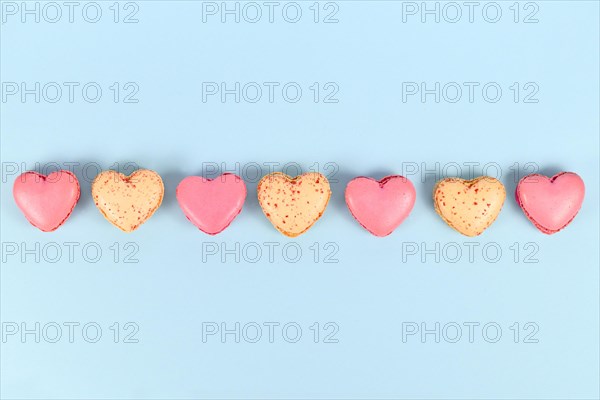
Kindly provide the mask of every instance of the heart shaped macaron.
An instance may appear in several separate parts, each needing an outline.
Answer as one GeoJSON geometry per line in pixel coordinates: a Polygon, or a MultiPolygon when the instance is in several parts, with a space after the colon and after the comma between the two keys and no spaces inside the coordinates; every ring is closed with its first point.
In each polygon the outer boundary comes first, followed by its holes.
{"type": "Polygon", "coordinates": [[[516,188],[516,199],[528,219],[542,232],[546,234],[552,234],[561,230],[571,223],[580,209],[585,195],[585,186],[583,181],[577,174],[570,172],[562,172],[550,178],[539,174],[527,175],[521,179],[516,188]]]}
{"type": "Polygon", "coordinates": [[[348,208],[356,220],[367,230],[374,235],[381,237],[391,234],[406,218],[410,213],[414,205],[416,197],[415,189],[412,183],[402,176],[396,175],[386,177],[378,181],[368,177],[357,177],[350,181],[346,188],[345,197],[348,208]]]}
{"type": "Polygon", "coordinates": [[[176,196],[180,206],[188,220],[202,231],[211,235],[215,235],[226,229],[241,211],[246,197],[246,186],[243,180],[235,174],[226,173],[214,179],[208,179],[196,176],[189,176],[181,181],[176,190],[176,196]]]}
{"type": "Polygon", "coordinates": [[[128,176],[111,170],[100,173],[92,183],[92,196],[97,207],[107,220],[120,229],[126,232],[132,232],[152,216],[161,204],[164,194],[164,186],[161,178],[155,171],[140,169],[128,176]]]}
{"type": "Polygon", "coordinates": [[[278,231],[289,237],[295,237],[307,231],[322,215],[328,203],[331,193],[329,182],[324,175],[314,172],[306,173],[293,178],[285,174],[277,172],[265,176],[260,180],[257,190],[258,200],[263,212],[278,231]]]}
{"type": "Polygon", "coordinates": [[[66,221],[72,212],[80,196],[80,187],[77,178],[70,171],[60,170],[45,176],[32,171],[21,174],[15,181],[13,187],[13,196],[17,205],[31,224],[45,232],[54,231],[66,221]]]}
{"type": "Polygon", "coordinates": [[[435,210],[448,225],[460,233],[467,236],[478,236],[494,222],[502,208],[506,194],[503,184],[497,179],[486,176],[481,176],[471,180],[466,180],[458,178],[448,178],[439,181],[434,188],[433,193],[435,210]]]}

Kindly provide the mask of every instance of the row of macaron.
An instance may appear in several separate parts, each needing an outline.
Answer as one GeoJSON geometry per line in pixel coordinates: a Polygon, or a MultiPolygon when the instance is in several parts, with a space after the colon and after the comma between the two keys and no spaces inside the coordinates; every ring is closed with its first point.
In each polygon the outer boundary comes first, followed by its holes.
{"type": "MultiPolygon", "coordinates": [[[[325,176],[314,171],[293,177],[277,172],[265,176],[259,181],[257,189],[258,201],[265,215],[277,230],[289,237],[295,237],[304,233],[323,215],[331,195],[330,184],[325,176]]],[[[161,205],[164,195],[164,186],[160,175],[148,169],[140,169],[128,176],[112,170],[102,172],[93,180],[91,190],[94,203],[106,219],[116,227],[126,232],[134,231],[150,218],[161,205]]],[[[446,178],[437,182],[433,190],[434,209],[448,225],[463,235],[478,236],[495,221],[503,206],[506,195],[505,187],[499,180],[488,176],[481,176],[474,179],[446,178]]],[[[373,235],[382,237],[391,234],[411,214],[416,198],[416,191],[410,180],[400,175],[392,175],[379,180],[367,177],[356,177],[349,182],[345,191],[345,199],[349,210],[358,223],[373,235]]],[[[579,175],[571,172],[562,172],[552,177],[536,174],[523,177],[517,185],[515,198],[527,218],[544,234],[553,234],[566,227],[575,218],[583,202],[586,187],[579,175]]],[[[246,185],[240,177],[227,172],[214,179],[192,176],[186,177],[177,186],[176,197],[184,214],[190,222],[206,234],[215,235],[227,228],[241,211],[247,195],[246,185]]],[[[75,175],[62,169],[45,176],[32,171],[21,174],[14,182],[13,195],[17,205],[31,224],[43,231],[54,231],[68,219],[80,197],[80,185],[75,175]]]]}

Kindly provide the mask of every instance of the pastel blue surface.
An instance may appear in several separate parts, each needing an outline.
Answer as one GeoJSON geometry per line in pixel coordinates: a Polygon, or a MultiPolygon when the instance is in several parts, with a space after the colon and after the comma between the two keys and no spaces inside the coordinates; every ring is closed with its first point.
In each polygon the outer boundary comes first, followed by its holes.
{"type": "MultiPolygon", "coordinates": [[[[119,4],[116,24],[113,2],[98,2],[102,12],[99,23],[86,22],[75,8],[72,24],[63,5],[61,20],[51,24],[55,11],[40,3],[40,23],[27,16],[21,22],[21,2],[2,2],[1,61],[1,398],[599,398],[599,7],[597,1],[538,1],[518,4],[517,23],[513,2],[498,2],[502,13],[498,23],[486,22],[483,2],[474,11],[472,24],[463,5],[460,21],[448,22],[456,16],[447,3],[438,3],[442,17],[412,13],[422,3],[339,1],[318,3],[318,24],[312,2],[297,2],[303,14],[297,24],[284,20],[281,2],[268,22],[268,6],[258,3],[263,14],[259,22],[246,22],[256,16],[247,4],[238,24],[229,15],[211,14],[222,3],[139,1],[119,4]],[[333,197],[322,219],[306,234],[290,240],[277,232],[262,214],[256,199],[256,164],[264,175],[269,165],[319,169],[332,180],[333,197]],[[122,167],[129,162],[158,171],[166,182],[164,205],[136,233],[124,234],[104,220],[91,200],[90,183],[97,167],[122,167]],[[435,181],[444,175],[469,177],[468,165],[474,165],[475,176],[486,172],[500,178],[508,190],[500,218],[478,238],[466,238],[445,225],[435,213],[430,194],[435,181]],[[83,195],[70,219],[57,232],[42,233],[27,223],[12,199],[12,183],[19,172],[76,162],[83,195]],[[177,183],[185,176],[211,173],[215,164],[247,177],[248,197],[242,212],[226,231],[211,238],[185,220],[174,196],[177,183]],[[513,195],[518,177],[537,169],[548,176],[566,170],[578,173],[586,183],[586,198],[577,219],[564,231],[551,236],[540,234],[516,205],[513,195]],[[404,174],[416,185],[417,201],[412,214],[391,236],[381,239],[368,234],[351,216],[344,203],[344,187],[352,177],[404,174]],[[256,84],[247,85],[237,104],[231,94],[224,101],[206,91],[224,83],[258,83],[264,96],[254,104],[256,84]],[[455,83],[448,86],[436,104],[435,94],[410,96],[405,92],[426,82],[429,89],[456,81],[463,96],[455,103],[455,83]],[[81,89],[89,81],[102,87],[102,97],[95,104],[82,99],[81,89]],[[303,89],[299,102],[286,102],[280,88],[292,81],[303,89]],[[493,104],[482,97],[481,88],[492,81],[503,90],[501,98],[493,104]],[[240,323],[240,340],[207,332],[225,323],[228,330],[240,323]],[[40,103],[35,102],[35,93],[21,100],[21,82],[31,89],[40,81],[40,103]],[[137,103],[124,103],[124,96],[137,88],[137,103]],[[439,344],[435,334],[419,335],[439,322],[439,344]],[[464,82],[477,82],[471,103],[464,82]],[[55,81],[64,89],[56,104],[48,101],[55,98],[55,81]],[[76,82],[72,103],[64,82],[76,82]],[[272,103],[264,82],[276,82],[272,103]],[[266,323],[277,323],[271,344],[266,323]],[[39,323],[39,344],[35,333],[21,334],[39,323]],[[85,339],[95,338],[95,326],[103,330],[96,344],[85,339]],[[291,340],[298,325],[303,333],[295,344],[291,340]],[[76,243],[71,261],[66,243],[76,243]],[[468,323],[478,323],[469,341],[468,323]],[[90,261],[99,247],[102,253],[97,263],[90,261]],[[69,341],[69,321],[77,324],[69,341]],[[263,335],[254,343],[256,324],[263,335]],[[119,99],[114,103],[115,81],[119,87],[119,99]],[[124,262],[132,251],[137,263],[124,262]],[[285,324],[293,327],[285,335],[280,331],[285,324]],[[457,324],[463,335],[454,341],[457,324]],[[127,15],[138,23],[122,23],[127,15]]],[[[287,5],[287,18],[293,19],[296,7],[287,5]]],[[[486,7],[486,18],[493,19],[495,10],[486,7]]]]}

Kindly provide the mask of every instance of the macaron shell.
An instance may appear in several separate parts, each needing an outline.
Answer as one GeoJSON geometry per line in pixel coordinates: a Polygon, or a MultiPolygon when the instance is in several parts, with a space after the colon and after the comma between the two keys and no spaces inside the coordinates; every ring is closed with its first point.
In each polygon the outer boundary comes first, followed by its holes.
{"type": "Polygon", "coordinates": [[[322,215],[328,203],[331,193],[329,182],[325,176],[319,173],[312,172],[303,174],[293,178],[285,174],[277,172],[267,175],[260,180],[257,190],[258,200],[265,215],[278,231],[289,237],[295,237],[307,231],[322,215]]]}
{"type": "Polygon", "coordinates": [[[494,222],[501,210],[506,196],[506,192],[503,184],[495,178],[484,176],[471,180],[466,180],[458,178],[449,178],[439,181],[434,188],[433,194],[435,210],[447,224],[465,236],[478,236],[494,222]]]}
{"type": "Polygon", "coordinates": [[[161,178],[155,171],[141,169],[128,176],[111,170],[102,172],[97,176],[92,184],[92,196],[97,207],[107,220],[120,229],[126,232],[132,232],[152,216],[161,204],[164,194],[164,186],[161,178]]]}
{"type": "Polygon", "coordinates": [[[345,197],[348,208],[355,219],[367,230],[374,235],[381,237],[391,234],[408,216],[412,210],[416,199],[416,193],[413,184],[407,179],[398,175],[385,177],[379,181],[368,177],[357,177],[350,181],[346,188],[345,197]]]}
{"type": "Polygon", "coordinates": [[[183,179],[177,187],[176,196],[181,208],[188,220],[202,231],[211,235],[215,235],[226,229],[241,211],[247,194],[246,186],[244,182],[239,176],[227,173],[213,179],[208,179],[196,176],[190,176],[183,179]]]}
{"type": "Polygon", "coordinates": [[[570,172],[562,172],[550,178],[539,174],[533,174],[523,177],[517,186],[516,193],[517,201],[527,217],[542,233],[552,234],[561,230],[571,223],[581,208],[585,194],[585,186],[583,180],[577,174],[570,172]]]}
{"type": "Polygon", "coordinates": [[[71,214],[80,196],[80,188],[79,183],[75,175],[68,171],[60,170],[46,176],[33,172],[26,172],[17,177],[13,186],[13,196],[17,205],[31,224],[45,232],[54,231],[64,223],[71,214]]]}

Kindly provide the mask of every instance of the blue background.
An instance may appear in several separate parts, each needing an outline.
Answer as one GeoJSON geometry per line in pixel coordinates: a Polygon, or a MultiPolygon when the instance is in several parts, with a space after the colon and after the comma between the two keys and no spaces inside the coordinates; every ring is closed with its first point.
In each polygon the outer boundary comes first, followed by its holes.
{"type": "Polygon", "coordinates": [[[4,175],[11,162],[35,168],[35,163],[94,162],[107,169],[116,162],[133,162],[162,174],[167,191],[163,205],[140,230],[127,235],[106,222],[91,202],[89,180],[81,179],[82,198],[68,222],[55,233],[42,233],[29,225],[14,204],[11,191],[14,176],[3,176],[0,207],[2,243],[97,242],[105,253],[100,263],[69,262],[64,255],[56,264],[8,255],[1,269],[1,322],[96,322],[103,327],[103,339],[93,345],[81,339],[51,343],[9,337],[1,346],[1,394],[3,398],[183,398],[205,397],[388,398],[599,398],[599,192],[599,9],[597,1],[539,1],[538,24],[513,23],[509,2],[500,2],[504,15],[499,23],[487,23],[477,13],[475,23],[419,22],[418,15],[402,23],[402,2],[339,1],[338,24],[313,23],[308,3],[301,3],[304,14],[299,24],[286,23],[278,13],[275,23],[220,23],[216,16],[203,23],[200,2],[140,1],[137,24],[111,23],[110,3],[101,3],[105,14],[98,24],[85,23],[78,15],[74,23],[21,22],[12,16],[1,27],[1,82],[99,82],[105,91],[99,103],[61,101],[55,104],[11,98],[1,104],[1,154],[4,175]],[[322,219],[306,234],[293,240],[281,236],[264,217],[256,201],[256,183],[248,183],[248,197],[242,213],[227,230],[215,238],[202,234],[184,218],[174,198],[176,184],[185,176],[202,174],[204,162],[250,164],[298,162],[303,168],[332,162],[340,166],[331,201],[322,219]],[[430,196],[435,179],[411,175],[418,197],[413,213],[389,238],[372,237],[355,222],[344,205],[343,189],[352,176],[402,173],[405,163],[436,164],[475,162],[500,164],[508,198],[498,219],[480,238],[465,238],[446,226],[434,211],[430,196]],[[549,237],[538,232],[515,204],[513,164],[535,163],[548,176],[564,170],[578,172],[586,182],[586,200],[576,220],[564,231],[549,237]],[[202,102],[202,81],[221,82],[299,81],[305,91],[300,102],[202,102]],[[487,103],[479,97],[473,102],[402,101],[402,81],[423,82],[498,82],[505,91],[499,103],[487,103]],[[201,341],[204,322],[297,322],[303,329],[303,339],[291,345],[279,337],[272,343],[222,342],[216,337],[201,341]],[[478,335],[472,344],[464,337],[457,343],[412,337],[402,342],[402,322],[433,323],[497,322],[504,331],[499,343],[488,343],[478,335]],[[257,263],[213,257],[202,263],[202,242],[222,242],[230,247],[256,242],[298,243],[304,254],[298,263],[262,259],[257,263]],[[457,264],[412,256],[402,262],[402,243],[497,243],[504,251],[499,263],[485,262],[480,253],[472,264],[464,254],[457,264]],[[113,103],[107,88],[114,82],[137,82],[138,104],[113,103]],[[337,82],[339,103],[313,103],[307,88],[314,82],[337,82]],[[540,87],[537,104],[513,103],[508,85],[535,81],[540,87]],[[113,242],[138,244],[138,264],[114,263],[109,248],[113,242]],[[139,344],[113,343],[109,325],[137,322],[139,344]],[[313,343],[309,325],[335,321],[339,343],[313,343]],[[509,325],[536,322],[538,343],[513,343],[509,325]],[[309,246],[337,243],[339,263],[314,262],[309,246]],[[531,241],[538,246],[537,263],[523,263],[523,246],[531,241]],[[510,246],[517,241],[522,251],[515,263],[510,246]]]}

